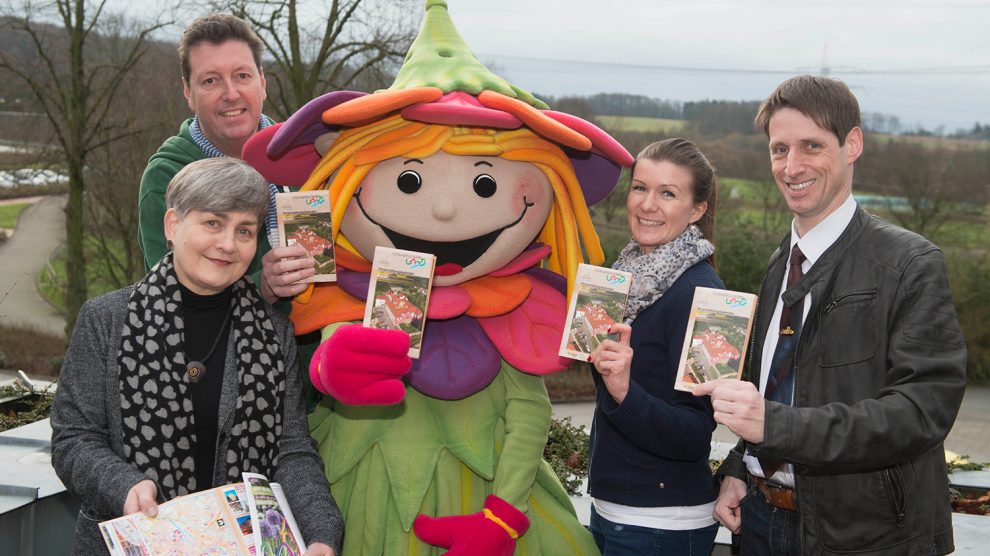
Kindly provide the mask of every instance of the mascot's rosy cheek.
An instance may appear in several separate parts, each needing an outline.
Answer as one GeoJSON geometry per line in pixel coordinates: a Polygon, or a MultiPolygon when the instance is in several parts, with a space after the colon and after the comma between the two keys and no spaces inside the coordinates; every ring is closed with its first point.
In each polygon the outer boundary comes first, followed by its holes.
{"type": "Polygon", "coordinates": [[[494,157],[459,156],[440,152],[425,158],[392,158],[379,163],[365,178],[349,203],[340,229],[364,257],[371,261],[376,246],[387,246],[435,254],[437,258],[435,285],[444,286],[458,284],[487,274],[505,265],[530,245],[546,221],[552,205],[552,191],[546,176],[533,164],[494,157]]]}

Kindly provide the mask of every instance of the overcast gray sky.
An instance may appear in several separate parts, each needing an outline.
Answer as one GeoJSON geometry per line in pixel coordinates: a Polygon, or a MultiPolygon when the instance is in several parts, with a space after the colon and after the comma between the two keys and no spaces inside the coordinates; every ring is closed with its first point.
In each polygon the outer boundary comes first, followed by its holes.
{"type": "Polygon", "coordinates": [[[796,73],[820,73],[824,68],[853,87],[864,111],[894,114],[909,128],[920,124],[931,130],[943,124],[948,132],[978,122],[990,124],[990,0],[600,0],[448,0],[450,15],[467,42],[484,62],[495,62],[501,74],[520,87],[552,95],[623,92],[681,101],[708,99],[760,100],[780,82],[796,73]]]}
{"type": "MultiPolygon", "coordinates": [[[[864,111],[896,115],[907,130],[921,125],[930,130],[969,128],[976,122],[990,125],[990,0],[447,0],[453,21],[475,53],[517,86],[546,95],[587,95],[603,92],[621,92],[679,101],[711,99],[760,100],[789,75],[827,72],[846,81],[856,94],[864,111]]],[[[115,7],[123,5],[139,12],[154,0],[110,0],[115,7]]],[[[425,1],[410,2],[420,18],[425,1]]]]}

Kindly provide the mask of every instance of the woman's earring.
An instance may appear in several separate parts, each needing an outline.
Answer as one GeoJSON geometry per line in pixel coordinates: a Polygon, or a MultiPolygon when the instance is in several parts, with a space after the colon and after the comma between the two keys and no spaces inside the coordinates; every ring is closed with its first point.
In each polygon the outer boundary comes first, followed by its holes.
{"type": "Polygon", "coordinates": [[[166,246],[169,251],[173,250],[174,245],[171,239],[166,239],[166,246]]]}

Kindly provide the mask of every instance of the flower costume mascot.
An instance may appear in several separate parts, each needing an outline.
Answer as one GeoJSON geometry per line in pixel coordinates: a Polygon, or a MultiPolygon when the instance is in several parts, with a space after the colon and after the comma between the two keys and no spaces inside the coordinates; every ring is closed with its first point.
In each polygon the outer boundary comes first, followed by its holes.
{"type": "Polygon", "coordinates": [[[541,376],[568,367],[557,353],[566,315],[566,291],[585,250],[592,264],[604,260],[587,208],[611,191],[622,167],[633,162],[628,152],[600,129],[578,118],[547,110],[543,103],[488,71],[472,54],[452,24],[443,0],[428,0],[425,22],[391,88],[374,93],[333,92],[313,100],[281,125],[259,132],[245,148],[245,158],[275,183],[303,184],[303,190],[330,189],[337,249],[338,283],[315,286],[294,300],[291,316],[298,334],[322,329],[324,339],[310,363],[311,382],[328,395],[310,417],[312,435],[319,442],[332,492],[345,516],[344,554],[437,554],[443,546],[453,554],[597,554],[592,537],[576,518],[568,497],[542,456],[551,418],[551,408],[541,376]],[[438,258],[419,360],[408,358],[409,337],[405,332],[361,327],[374,249],[377,245],[430,253],[438,258]]]}

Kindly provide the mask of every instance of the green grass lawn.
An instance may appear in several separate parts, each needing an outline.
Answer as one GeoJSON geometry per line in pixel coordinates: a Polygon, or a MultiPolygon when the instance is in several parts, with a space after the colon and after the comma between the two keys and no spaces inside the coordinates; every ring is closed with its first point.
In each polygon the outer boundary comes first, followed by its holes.
{"type": "Polygon", "coordinates": [[[607,130],[614,133],[623,132],[672,133],[681,130],[685,124],[685,120],[629,116],[612,116],[600,115],[595,117],[602,125],[607,130]]]}
{"type": "MultiPolygon", "coordinates": [[[[49,264],[38,273],[35,278],[36,287],[41,295],[63,313],[65,312],[65,291],[67,280],[65,254],[65,249],[61,248],[50,260],[49,264]]],[[[99,273],[95,262],[93,262],[98,255],[92,239],[87,237],[84,246],[88,263],[86,280],[87,290],[87,300],[116,289],[120,286],[111,283],[99,273]]]]}
{"type": "Polygon", "coordinates": [[[934,148],[938,147],[980,150],[990,150],[990,141],[973,139],[955,138],[935,136],[903,135],[894,135],[874,133],[868,133],[868,140],[874,140],[880,143],[887,143],[893,141],[919,144],[929,148],[934,148]]]}
{"type": "Polygon", "coordinates": [[[0,205],[0,228],[15,228],[20,214],[28,205],[27,203],[19,203],[17,204],[0,205]]]}
{"type": "MultiPolygon", "coordinates": [[[[761,201],[766,197],[766,187],[773,187],[772,183],[751,180],[723,177],[718,177],[718,183],[719,189],[718,191],[720,200],[727,199],[740,199],[748,201],[761,201]]],[[[775,190],[771,195],[777,195],[775,190]]]]}
{"type": "Polygon", "coordinates": [[[938,231],[932,239],[940,245],[969,249],[975,249],[985,252],[990,251],[990,239],[987,234],[987,218],[969,217],[967,218],[954,218],[947,221],[938,231]]]}
{"type": "MultiPolygon", "coordinates": [[[[766,219],[764,202],[767,187],[774,187],[772,183],[724,177],[719,179],[719,217],[725,217],[727,208],[733,212],[734,216],[750,226],[777,228],[779,218],[766,219]],[[726,203],[732,203],[731,208],[726,203]]],[[[969,206],[959,205],[952,209],[953,216],[942,225],[931,240],[944,247],[976,249],[990,252],[990,242],[986,233],[989,213],[986,209],[981,213],[978,208],[974,209],[969,206]]],[[[867,206],[868,211],[896,224],[898,220],[885,210],[867,206]]],[[[782,212],[785,208],[780,202],[776,190],[769,192],[769,200],[775,203],[782,212]]],[[[785,214],[782,221],[785,224],[790,223],[790,216],[785,214]]],[[[787,226],[783,224],[781,233],[786,233],[787,226]]]]}
{"type": "Polygon", "coordinates": [[[65,313],[65,293],[66,276],[64,250],[61,250],[58,254],[50,260],[50,264],[40,271],[36,277],[36,286],[40,294],[63,314],[65,313]]]}

